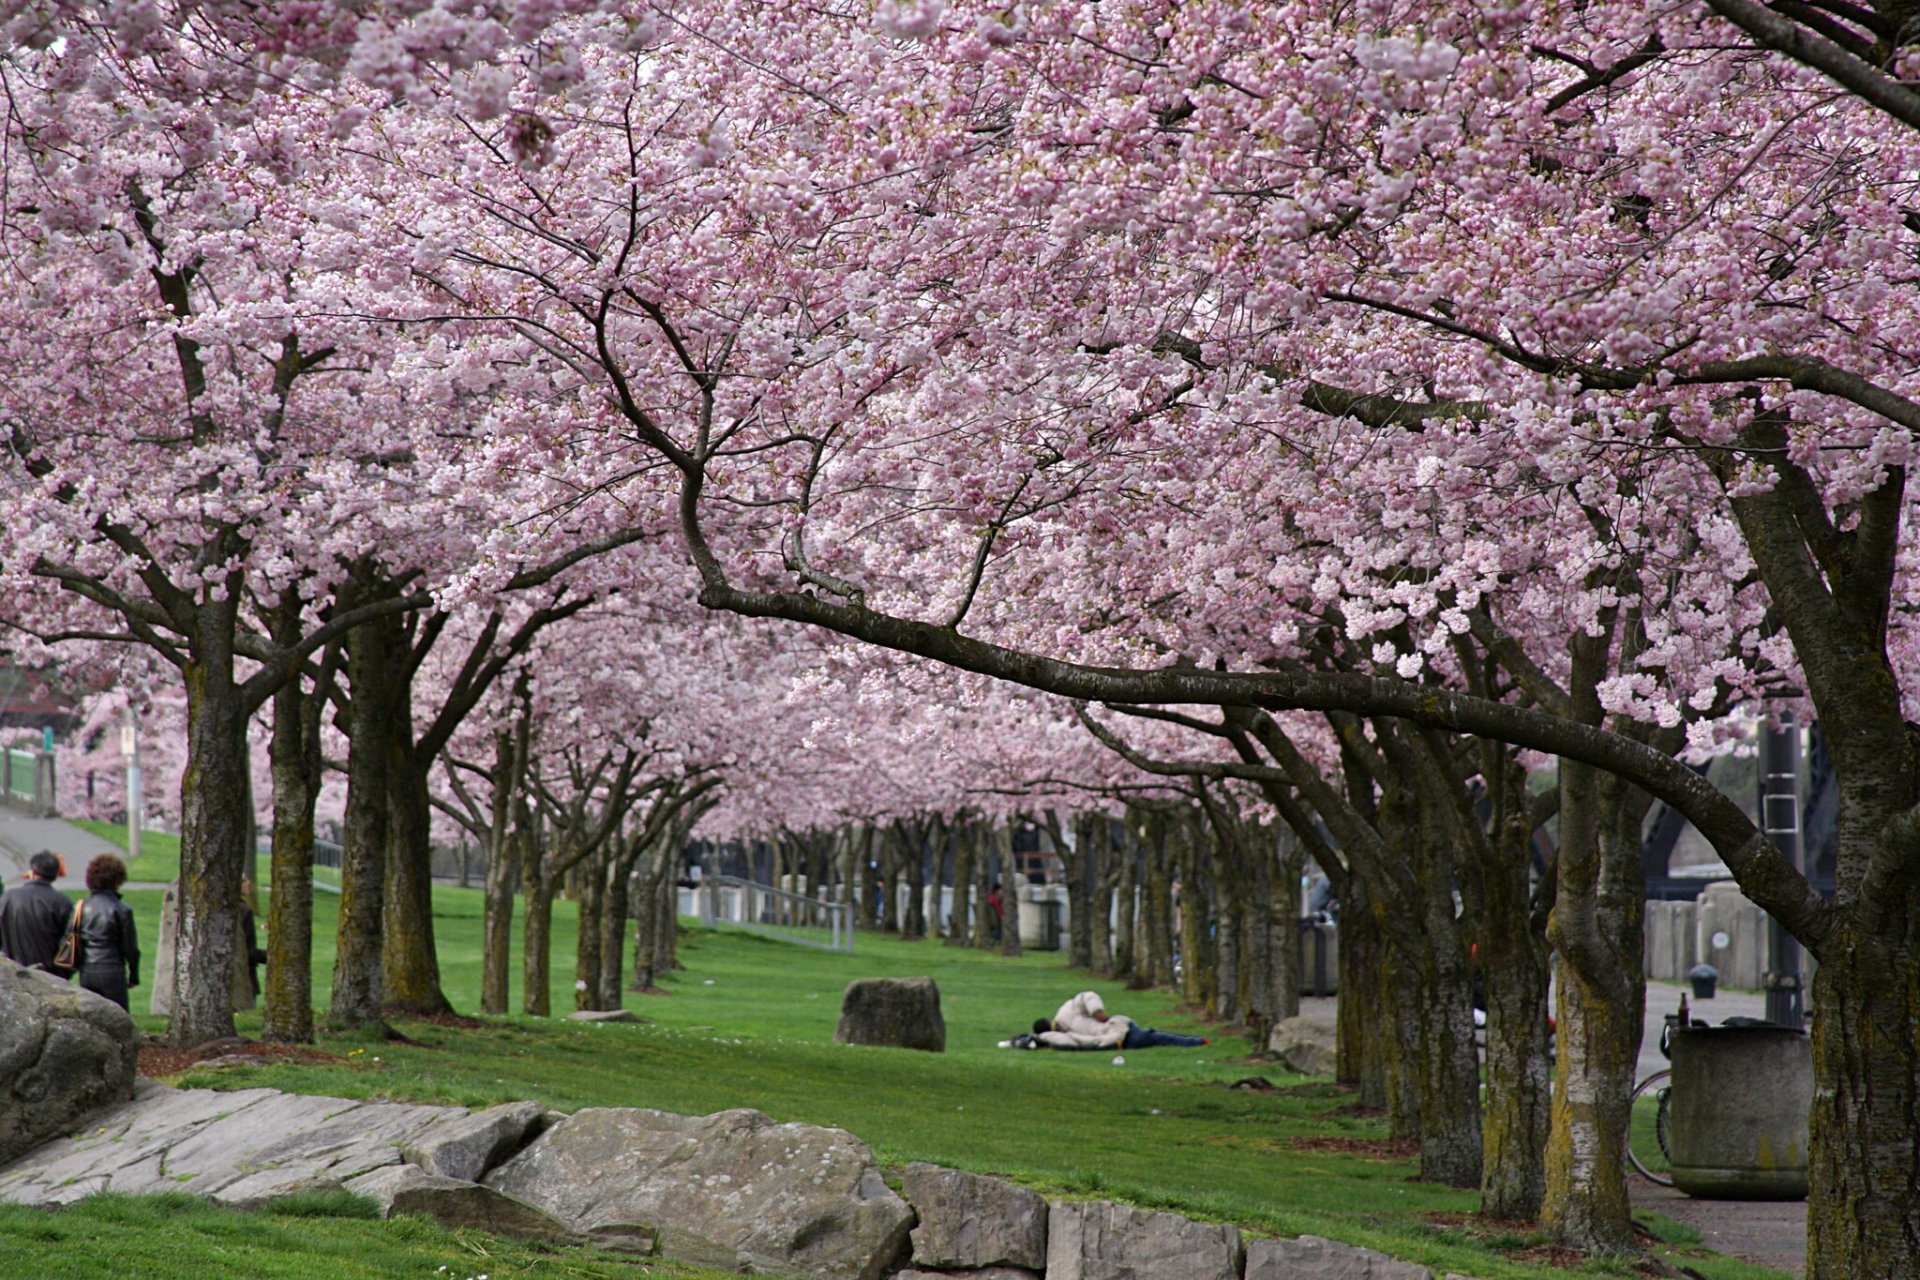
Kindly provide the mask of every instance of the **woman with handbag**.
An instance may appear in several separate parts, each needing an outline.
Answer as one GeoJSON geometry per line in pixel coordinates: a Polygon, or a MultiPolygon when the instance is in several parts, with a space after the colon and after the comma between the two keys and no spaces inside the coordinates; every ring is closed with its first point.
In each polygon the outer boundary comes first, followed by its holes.
{"type": "Polygon", "coordinates": [[[80,925],[80,986],[129,1009],[129,988],[139,985],[139,953],[132,909],[121,900],[118,890],[128,877],[124,860],[112,854],[101,854],[89,861],[84,878],[91,895],[82,906],[80,925]]]}

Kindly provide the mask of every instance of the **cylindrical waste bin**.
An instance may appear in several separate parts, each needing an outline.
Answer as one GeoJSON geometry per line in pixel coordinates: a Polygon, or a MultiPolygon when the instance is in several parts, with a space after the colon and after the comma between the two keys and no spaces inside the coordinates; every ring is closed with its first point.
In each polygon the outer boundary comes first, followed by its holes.
{"type": "Polygon", "coordinates": [[[1730,1199],[1802,1199],[1808,1194],[1809,1114],[1814,1090],[1810,1040],[1804,1033],[1783,1027],[1676,1027],[1671,1042],[1672,1067],[1670,1157],[1674,1185],[1692,1197],[1730,1199]]]}

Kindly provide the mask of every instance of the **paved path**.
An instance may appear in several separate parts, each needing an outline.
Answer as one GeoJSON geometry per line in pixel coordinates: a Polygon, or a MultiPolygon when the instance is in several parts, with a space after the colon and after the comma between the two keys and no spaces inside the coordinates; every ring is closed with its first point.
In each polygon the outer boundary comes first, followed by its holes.
{"type": "Polygon", "coordinates": [[[46,850],[63,856],[69,873],[55,883],[61,890],[81,890],[86,862],[99,853],[122,853],[121,849],[103,838],[58,818],[36,818],[5,806],[0,806],[0,881],[10,885],[26,874],[28,861],[33,853],[46,850]]]}

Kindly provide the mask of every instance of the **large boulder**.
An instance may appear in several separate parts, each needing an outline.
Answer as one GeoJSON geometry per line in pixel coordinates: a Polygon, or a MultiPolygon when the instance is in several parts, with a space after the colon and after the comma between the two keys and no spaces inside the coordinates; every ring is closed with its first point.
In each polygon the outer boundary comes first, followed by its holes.
{"type": "Polygon", "coordinates": [[[1033,1271],[1046,1266],[1048,1206],[1044,1198],[1034,1191],[998,1179],[927,1164],[909,1164],[902,1173],[903,1193],[920,1220],[911,1233],[914,1263],[921,1267],[971,1270],[1005,1265],[1033,1271]]]}
{"type": "Polygon", "coordinates": [[[1293,1239],[1255,1239],[1247,1244],[1245,1280],[1433,1280],[1433,1272],[1425,1266],[1397,1260],[1383,1253],[1311,1236],[1303,1236],[1293,1239]]]}
{"type": "Polygon", "coordinates": [[[1057,1202],[1051,1205],[1046,1280],[1160,1280],[1173,1275],[1185,1280],[1241,1280],[1244,1253],[1239,1230],[1232,1225],[1199,1223],[1175,1214],[1148,1211],[1111,1202],[1057,1202]]]}
{"type": "Polygon", "coordinates": [[[840,1020],[835,1035],[836,1042],[944,1052],[946,1034],[937,985],[930,977],[910,978],[881,978],[856,980],[846,987],[840,1020]]]}
{"type": "Polygon", "coordinates": [[[1290,1070],[1307,1075],[1329,1075],[1335,1070],[1336,1030],[1332,1024],[1298,1016],[1286,1019],[1275,1025],[1269,1036],[1268,1050],[1281,1059],[1290,1070]]]}
{"type": "Polygon", "coordinates": [[[50,1140],[75,1131],[90,1114],[133,1097],[139,1042],[131,1017],[116,1004],[42,972],[0,958],[0,1167],[50,1140]]]}
{"type": "Polygon", "coordinates": [[[585,1109],[556,1124],[484,1179],[487,1185],[532,1205],[592,1239],[654,1232],[660,1257],[732,1271],[824,1280],[876,1280],[900,1257],[913,1216],[907,1205],[886,1186],[866,1145],[842,1130],[776,1122],[755,1110],[734,1110],[697,1118],[644,1109],[585,1109]]]}

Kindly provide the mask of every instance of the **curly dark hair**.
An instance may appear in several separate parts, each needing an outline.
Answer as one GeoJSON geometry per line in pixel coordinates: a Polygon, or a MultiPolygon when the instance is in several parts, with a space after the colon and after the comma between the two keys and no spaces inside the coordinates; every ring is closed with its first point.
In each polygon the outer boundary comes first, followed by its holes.
{"type": "Polygon", "coordinates": [[[127,879],[126,863],[118,856],[111,854],[102,854],[91,859],[86,868],[85,881],[89,890],[96,892],[115,892],[127,879]]]}

